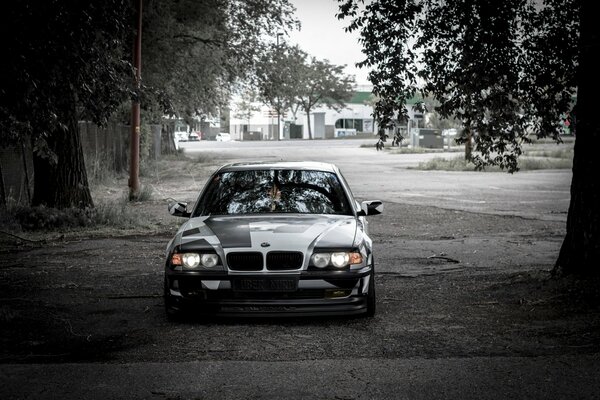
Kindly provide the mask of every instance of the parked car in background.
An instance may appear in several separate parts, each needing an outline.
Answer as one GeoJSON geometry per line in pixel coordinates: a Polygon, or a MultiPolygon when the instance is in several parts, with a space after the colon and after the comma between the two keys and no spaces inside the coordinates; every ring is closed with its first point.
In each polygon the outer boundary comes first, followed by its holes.
{"type": "Polygon", "coordinates": [[[176,127],[174,133],[174,140],[178,142],[187,141],[188,139],[188,132],[186,128],[184,127],[176,127]]]}
{"type": "Polygon", "coordinates": [[[200,137],[199,132],[190,132],[187,139],[189,141],[196,141],[200,140],[200,137]]]}
{"type": "Polygon", "coordinates": [[[218,133],[215,138],[216,141],[231,141],[231,135],[228,133],[218,133]]]}
{"type": "Polygon", "coordinates": [[[333,164],[309,162],[276,162],[231,164],[221,167],[209,179],[193,208],[187,209],[187,203],[175,202],[168,205],[172,215],[188,218],[167,246],[164,282],[164,298],[167,315],[173,318],[186,311],[196,315],[215,314],[243,315],[252,314],[268,315],[281,313],[295,316],[364,314],[373,317],[376,305],[373,247],[368,231],[366,216],[382,213],[383,203],[377,200],[357,202],[338,168],[333,164]]]}

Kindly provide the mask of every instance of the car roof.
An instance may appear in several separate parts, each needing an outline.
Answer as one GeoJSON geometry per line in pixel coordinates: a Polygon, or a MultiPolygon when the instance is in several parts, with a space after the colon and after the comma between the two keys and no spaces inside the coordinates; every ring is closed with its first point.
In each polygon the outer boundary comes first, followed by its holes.
{"type": "Polygon", "coordinates": [[[217,172],[224,172],[246,170],[284,169],[308,170],[315,171],[320,171],[337,173],[338,169],[334,164],[328,163],[307,161],[301,162],[279,162],[265,161],[263,162],[258,162],[236,163],[228,164],[221,167],[217,172]]]}

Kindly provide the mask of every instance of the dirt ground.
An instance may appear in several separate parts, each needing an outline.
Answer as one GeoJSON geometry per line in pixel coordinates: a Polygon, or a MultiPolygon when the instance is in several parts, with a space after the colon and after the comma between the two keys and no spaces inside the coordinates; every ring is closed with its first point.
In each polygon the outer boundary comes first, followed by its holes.
{"type": "MultiPolygon", "coordinates": [[[[104,362],[113,363],[186,361],[203,360],[247,360],[262,361],[372,358],[390,359],[504,356],[595,355],[600,349],[600,282],[552,278],[550,272],[564,233],[564,222],[535,220],[520,217],[492,215],[388,202],[384,215],[371,218],[370,229],[375,242],[378,313],[373,319],[358,318],[316,319],[192,319],[178,324],[166,320],[162,300],[164,250],[179,221],[166,213],[166,199],[176,192],[192,199],[198,182],[157,179],[148,179],[154,186],[154,200],[130,206],[148,223],[146,227],[114,230],[54,232],[43,235],[17,234],[28,240],[4,234],[0,235],[0,324],[0,363],[24,363],[104,362]]],[[[124,178],[96,188],[95,198],[115,199],[126,182],[124,178]]]]}

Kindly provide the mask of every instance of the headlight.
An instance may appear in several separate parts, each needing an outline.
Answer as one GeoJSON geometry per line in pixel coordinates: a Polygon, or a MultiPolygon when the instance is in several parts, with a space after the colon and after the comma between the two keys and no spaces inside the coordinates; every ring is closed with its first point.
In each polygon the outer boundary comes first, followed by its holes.
{"type": "Polygon", "coordinates": [[[219,264],[219,258],[217,254],[213,254],[185,253],[182,254],[174,253],[171,258],[171,264],[174,266],[178,266],[183,265],[183,267],[189,269],[193,269],[197,268],[201,266],[208,268],[212,268],[219,264]]]}
{"type": "Polygon", "coordinates": [[[311,258],[312,264],[316,267],[320,268],[324,268],[328,266],[330,261],[331,255],[328,253],[314,253],[311,258]]]}
{"type": "Polygon", "coordinates": [[[331,253],[314,253],[311,257],[311,265],[320,268],[325,268],[331,266],[338,268],[342,268],[350,265],[357,264],[361,264],[363,261],[362,255],[358,252],[333,252],[331,253]]]}
{"type": "Polygon", "coordinates": [[[350,259],[349,254],[346,252],[337,252],[331,254],[331,263],[334,267],[341,268],[347,265],[350,259]]]}
{"type": "Polygon", "coordinates": [[[204,267],[211,268],[217,265],[219,259],[217,255],[215,254],[202,254],[201,258],[201,262],[204,267]]]}
{"type": "Polygon", "coordinates": [[[196,253],[184,253],[182,256],[183,263],[184,267],[189,268],[193,268],[191,269],[198,267],[200,263],[200,255],[196,253]]]}

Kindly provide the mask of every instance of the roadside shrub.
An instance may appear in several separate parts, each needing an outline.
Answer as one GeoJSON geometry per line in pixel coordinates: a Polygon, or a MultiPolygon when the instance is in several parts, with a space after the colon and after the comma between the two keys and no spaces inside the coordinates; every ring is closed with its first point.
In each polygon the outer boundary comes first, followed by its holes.
{"type": "Polygon", "coordinates": [[[475,167],[472,163],[466,161],[464,156],[459,156],[448,159],[441,157],[436,157],[426,162],[419,163],[417,167],[412,167],[408,169],[431,170],[459,171],[473,171],[475,167]]]}
{"type": "Polygon", "coordinates": [[[8,208],[0,219],[3,229],[11,231],[61,231],[80,228],[95,228],[99,227],[130,228],[136,226],[144,226],[148,224],[140,215],[129,208],[126,200],[110,203],[100,203],[96,207],[83,209],[77,208],[57,209],[41,206],[37,207],[15,206],[8,208]]]}
{"type": "Polygon", "coordinates": [[[59,209],[50,208],[42,206],[37,207],[15,206],[13,210],[15,219],[22,229],[28,231],[34,231],[38,230],[43,231],[55,230],[61,228],[67,228],[82,227],[91,225],[93,209],[81,209],[77,208],[59,209]]]}
{"type": "Polygon", "coordinates": [[[148,201],[152,200],[153,191],[152,186],[148,185],[141,185],[140,189],[137,194],[130,195],[129,199],[130,201],[141,202],[148,201]]]}
{"type": "Polygon", "coordinates": [[[88,155],[86,158],[86,166],[88,178],[90,185],[95,185],[104,184],[113,181],[119,174],[112,169],[106,166],[114,164],[113,156],[107,152],[101,152],[94,155],[88,155]]]}
{"type": "Polygon", "coordinates": [[[122,199],[121,201],[108,203],[99,203],[94,210],[93,217],[93,224],[96,226],[106,226],[120,228],[128,228],[138,226],[143,226],[147,224],[140,214],[129,208],[129,205],[126,199],[122,199]]]}

